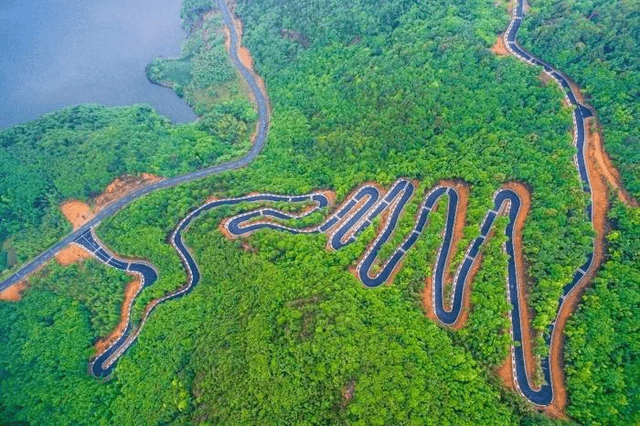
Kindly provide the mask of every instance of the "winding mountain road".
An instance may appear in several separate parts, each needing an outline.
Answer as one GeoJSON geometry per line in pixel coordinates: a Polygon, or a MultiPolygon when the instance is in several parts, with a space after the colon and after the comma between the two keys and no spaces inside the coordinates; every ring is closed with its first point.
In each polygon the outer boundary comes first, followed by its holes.
{"type": "MultiPolygon", "coordinates": [[[[384,226],[357,265],[356,275],[366,287],[376,287],[387,282],[409,249],[415,244],[428,222],[430,213],[445,196],[448,200],[444,236],[433,270],[433,307],[438,320],[445,325],[453,325],[458,321],[463,310],[464,295],[480,253],[498,216],[508,214],[505,250],[509,257],[506,289],[511,308],[510,313],[512,342],[511,351],[512,369],[516,387],[527,400],[540,407],[553,404],[556,381],[551,363],[560,359],[552,342],[562,330],[556,328],[556,321],[567,300],[597,266],[593,253],[577,268],[572,280],[564,286],[556,317],[547,329],[546,344],[550,346],[550,356],[540,359],[544,384],[535,387],[527,372],[523,331],[527,326],[521,319],[526,308],[520,304],[524,290],[523,277],[519,276],[516,261],[516,220],[521,210],[522,201],[516,191],[501,188],[494,195],[494,207],[488,211],[479,227],[481,234],[470,243],[453,280],[453,289],[450,304],[444,300],[447,265],[453,251],[454,228],[460,195],[454,186],[443,185],[435,187],[425,195],[417,214],[413,228],[380,268],[375,267],[382,247],[390,241],[404,208],[414,196],[415,186],[410,180],[398,179],[385,194],[377,186],[365,185],[359,188],[331,215],[319,225],[298,229],[285,225],[286,221],[304,217],[330,205],[328,197],[320,192],[297,196],[261,194],[208,202],[185,217],[173,232],[170,241],[181,257],[188,274],[188,281],[182,288],[151,303],[147,308],[139,325],[135,329],[129,324],[118,340],[91,362],[91,373],[101,378],[108,375],[118,359],[135,340],[153,309],[162,302],[180,297],[190,292],[199,281],[201,272],[183,241],[182,234],[196,218],[205,212],[218,207],[270,202],[289,203],[314,203],[314,207],[298,215],[263,207],[233,216],[224,222],[225,230],[232,236],[245,236],[264,228],[294,233],[323,233],[327,235],[329,248],[337,250],[355,241],[358,235],[384,213],[388,213],[384,226]]],[[[263,146],[268,124],[268,112],[265,98],[251,74],[241,63],[237,55],[238,41],[224,0],[217,0],[231,34],[231,54],[235,64],[248,82],[257,101],[260,117],[256,143],[248,155],[239,160],[154,184],[139,190],[101,212],[90,222],[44,253],[9,280],[2,283],[1,289],[19,280],[69,243],[81,245],[109,266],[141,274],[143,286],[151,285],[157,278],[157,271],[150,264],[118,258],[101,245],[91,229],[101,220],[143,195],[155,190],[246,165],[254,158],[263,146]]],[[[562,89],[568,102],[574,106],[574,142],[578,150],[574,159],[585,192],[592,192],[585,157],[585,118],[592,116],[590,109],[578,102],[567,79],[559,71],[525,51],[516,42],[516,35],[523,18],[523,0],[517,0],[511,22],[504,36],[507,47],[515,56],[535,66],[540,66],[562,89]]],[[[593,208],[590,202],[587,215],[593,220],[593,208]]]]}
{"type": "MultiPolygon", "coordinates": [[[[263,194],[213,201],[205,204],[192,212],[180,222],[170,238],[170,242],[180,255],[188,275],[187,284],[176,291],[155,300],[147,307],[139,325],[134,329],[129,320],[132,304],[137,294],[132,299],[126,310],[126,319],[127,325],[123,333],[105,350],[96,357],[90,364],[90,372],[97,377],[106,377],[115,365],[117,360],[136,339],[152,311],[160,304],[168,300],[175,299],[189,293],[200,280],[200,272],[193,258],[184,244],[182,238],[182,232],[187,229],[191,222],[204,212],[222,206],[232,206],[244,203],[267,202],[303,202],[307,201],[316,202],[316,207],[308,213],[329,205],[327,199],[321,192],[307,195],[294,197],[269,194],[263,194]]],[[[104,247],[96,237],[92,230],[87,230],[72,242],[81,246],[106,264],[115,268],[141,275],[141,284],[138,293],[145,287],[152,285],[157,279],[158,274],[153,266],[145,262],[127,260],[119,258],[104,247]]],[[[292,218],[292,215],[286,215],[271,209],[262,209],[259,213],[264,216],[279,218],[292,218]]],[[[258,229],[251,226],[241,229],[232,221],[229,227],[230,232],[247,233],[258,229]]],[[[259,227],[269,227],[279,229],[276,225],[264,224],[259,227]]]]}

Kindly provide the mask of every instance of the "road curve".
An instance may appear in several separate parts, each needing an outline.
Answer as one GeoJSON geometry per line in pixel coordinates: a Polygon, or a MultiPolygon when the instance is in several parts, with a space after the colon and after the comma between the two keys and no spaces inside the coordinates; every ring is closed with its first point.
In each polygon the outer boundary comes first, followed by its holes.
{"type": "Polygon", "coordinates": [[[313,202],[316,206],[300,216],[283,213],[276,210],[265,208],[247,215],[241,215],[230,220],[226,225],[230,233],[239,235],[249,233],[264,227],[300,233],[304,230],[295,230],[273,223],[262,224],[258,226],[253,225],[241,226],[240,222],[248,220],[259,215],[276,219],[290,219],[305,216],[328,205],[329,201],[323,193],[314,193],[302,196],[288,196],[269,194],[262,194],[212,201],[205,204],[193,211],[182,220],[171,235],[170,242],[180,255],[188,275],[187,283],[179,289],[151,302],[147,307],[138,325],[134,326],[130,320],[130,314],[133,301],[142,288],[152,285],[158,279],[158,274],[155,268],[146,262],[125,260],[117,257],[104,247],[91,230],[87,230],[72,242],[84,248],[105,264],[124,271],[133,272],[140,275],[142,284],[126,309],[126,328],[116,341],[92,360],[89,367],[90,373],[97,377],[106,377],[111,372],[120,356],[126,351],[137,338],[152,311],[160,304],[168,300],[175,299],[188,294],[200,280],[200,273],[195,261],[184,244],[182,234],[196,218],[206,211],[222,206],[232,206],[249,203],[263,202],[313,202]]]}
{"type": "MultiPolygon", "coordinates": [[[[498,215],[508,214],[506,251],[509,257],[507,279],[507,296],[512,306],[510,312],[512,342],[511,353],[514,382],[519,392],[534,405],[545,406],[554,403],[554,382],[561,379],[554,376],[549,362],[560,358],[553,355],[554,347],[550,346],[550,355],[540,360],[544,382],[540,387],[534,386],[527,374],[523,340],[522,312],[527,308],[520,305],[520,295],[524,290],[523,277],[518,276],[515,247],[515,223],[523,202],[515,191],[500,188],[494,195],[494,207],[488,211],[479,227],[480,235],[470,243],[454,278],[451,302],[447,304],[444,299],[444,288],[448,259],[452,251],[453,232],[458,206],[459,194],[453,186],[437,186],[425,195],[415,219],[416,223],[411,231],[380,268],[375,267],[382,248],[391,238],[404,208],[414,195],[415,187],[409,180],[398,179],[385,194],[373,185],[363,185],[320,225],[299,229],[287,226],[282,222],[306,216],[329,204],[327,197],[319,192],[297,196],[262,194],[213,201],[205,204],[187,215],[175,229],[170,241],[181,257],[188,274],[188,280],[184,287],[153,302],[147,308],[141,322],[135,329],[129,324],[121,337],[92,362],[90,370],[95,375],[101,377],[108,375],[117,360],[135,340],[152,310],[160,303],[188,294],[199,281],[200,273],[196,263],[182,240],[182,234],[194,220],[204,212],[217,207],[259,202],[287,202],[291,203],[314,202],[315,207],[299,215],[295,215],[264,207],[237,215],[224,222],[225,230],[232,236],[245,236],[260,229],[266,228],[294,233],[327,233],[329,247],[336,250],[355,241],[358,235],[385,212],[389,213],[384,226],[357,265],[356,275],[366,287],[376,287],[388,281],[394,269],[417,240],[427,224],[430,213],[443,196],[449,198],[443,242],[436,257],[433,276],[433,304],[436,316],[442,324],[449,325],[456,323],[462,311],[465,290],[482,246],[486,241],[498,215]]],[[[523,0],[515,0],[516,4],[509,27],[504,36],[508,48],[514,55],[530,64],[543,67],[545,72],[560,85],[568,102],[574,106],[574,142],[578,150],[574,160],[585,192],[592,194],[585,158],[585,118],[592,116],[591,110],[578,102],[566,78],[557,70],[523,50],[515,41],[517,32],[523,18],[523,0]]],[[[226,5],[219,0],[225,20],[232,34],[232,58],[249,83],[259,105],[260,121],[255,147],[243,159],[151,185],[113,210],[110,214],[138,197],[161,187],[171,186],[210,174],[243,166],[256,157],[264,142],[268,117],[265,100],[250,73],[240,62],[237,56],[237,41],[226,5]]],[[[89,229],[107,215],[96,218],[58,244],[60,248],[72,241],[83,246],[108,265],[141,274],[144,286],[152,285],[158,274],[151,265],[117,258],[102,246],[89,229]]],[[[570,294],[585,281],[595,266],[593,252],[576,271],[571,282],[567,283],[559,300],[556,318],[548,325],[545,341],[548,346],[558,331],[555,326],[556,320],[570,294]]],[[[593,221],[592,202],[588,207],[588,217],[593,221]]]]}
{"type": "Polygon", "coordinates": [[[257,105],[258,115],[258,123],[253,145],[249,152],[242,158],[226,163],[199,170],[194,172],[160,181],[140,188],[126,195],[102,209],[89,221],[62,239],[57,243],[33,259],[13,274],[0,283],[0,291],[24,279],[54,257],[61,250],[92,228],[96,227],[102,220],[113,215],[134,201],[147,194],[160,189],[171,187],[212,175],[244,167],[253,161],[262,149],[266,139],[270,120],[267,97],[258,83],[255,74],[242,63],[239,57],[238,52],[240,42],[225,0],[217,0],[225,24],[229,30],[230,42],[230,56],[234,65],[248,84],[257,105]]]}
{"type": "MultiPolygon", "coordinates": [[[[561,329],[556,329],[555,325],[560,313],[563,309],[565,302],[573,297],[572,293],[579,290],[598,266],[598,262],[594,262],[594,253],[597,248],[597,243],[594,238],[593,245],[594,251],[588,255],[585,263],[576,269],[572,280],[563,287],[563,292],[559,300],[555,319],[548,325],[545,337],[545,343],[550,346],[549,357],[542,359],[542,371],[546,384],[539,389],[534,389],[527,375],[523,348],[522,344],[511,347],[514,380],[519,391],[529,400],[538,405],[550,405],[554,399],[554,382],[562,379],[554,377],[553,370],[562,371],[561,365],[555,365],[556,368],[551,368],[550,362],[561,363],[561,357],[553,352],[558,349],[551,342],[560,338],[561,329]]],[[[514,0],[515,6],[512,12],[512,19],[508,28],[504,35],[504,40],[508,50],[516,57],[534,66],[540,66],[548,76],[557,82],[564,94],[566,101],[574,107],[573,114],[574,138],[573,142],[577,149],[574,159],[584,191],[590,196],[590,201],[587,207],[587,214],[590,221],[594,222],[593,200],[591,183],[589,179],[585,154],[585,120],[593,115],[592,110],[579,102],[568,80],[560,71],[521,48],[516,41],[516,35],[524,17],[524,0],[514,0]]],[[[519,322],[519,311],[515,317],[512,309],[511,319],[513,327],[514,340],[522,342],[521,336],[522,326],[519,322]]]]}
{"type": "MultiPolygon", "coordinates": [[[[494,195],[494,207],[488,211],[479,227],[481,233],[469,245],[454,277],[452,295],[449,304],[444,301],[446,271],[449,257],[453,255],[452,245],[458,205],[459,194],[454,186],[437,186],[425,195],[415,219],[414,227],[384,263],[377,262],[381,249],[391,238],[404,208],[412,197],[416,187],[408,180],[401,179],[395,182],[387,193],[383,194],[374,186],[366,185],[361,187],[331,216],[319,226],[299,230],[274,222],[273,219],[286,220],[292,218],[285,213],[267,209],[262,209],[246,212],[229,219],[224,225],[231,236],[244,236],[263,228],[282,230],[294,233],[314,233],[319,232],[327,234],[330,248],[337,250],[353,242],[362,231],[372,224],[377,217],[388,211],[388,217],[383,228],[360,260],[356,268],[356,275],[365,286],[370,288],[377,287],[387,282],[410,248],[415,244],[428,222],[429,215],[443,196],[449,197],[443,241],[436,257],[432,278],[434,287],[432,305],[439,321],[445,325],[453,325],[458,321],[463,309],[464,295],[482,247],[486,241],[498,215],[508,213],[509,220],[506,230],[507,241],[504,248],[509,257],[507,279],[507,296],[511,306],[510,314],[512,343],[511,347],[513,374],[517,388],[526,399],[539,406],[547,406],[553,402],[553,378],[549,356],[540,360],[544,382],[538,389],[533,385],[527,374],[523,340],[523,328],[530,326],[521,322],[522,313],[526,306],[520,306],[521,295],[524,291],[525,283],[518,273],[515,261],[516,253],[514,244],[516,219],[520,212],[522,201],[515,191],[508,189],[499,189],[494,195]]],[[[583,278],[592,266],[593,255],[589,255],[585,263],[577,269],[572,280],[563,289],[563,293],[559,300],[557,313],[559,313],[566,298],[583,278]]],[[[555,319],[547,328],[546,344],[550,345],[555,329],[555,319]]]]}
{"type": "MultiPolygon", "coordinates": [[[[428,220],[429,213],[441,197],[448,194],[449,202],[443,242],[438,253],[433,276],[433,303],[436,315],[442,324],[451,325],[457,321],[462,310],[465,288],[481,247],[485,242],[498,214],[508,212],[509,220],[506,230],[507,240],[505,248],[509,258],[507,278],[507,296],[511,306],[510,314],[512,343],[511,350],[513,377],[517,390],[528,400],[537,406],[548,406],[554,402],[554,381],[561,379],[554,377],[550,362],[559,360],[550,341],[557,337],[556,320],[570,294],[581,286],[595,267],[593,252],[587,256],[586,261],[577,268],[571,281],[563,287],[555,318],[548,326],[545,341],[549,347],[549,356],[541,359],[543,382],[541,386],[535,386],[527,373],[522,331],[529,324],[523,324],[521,318],[526,307],[520,305],[521,295],[524,291],[524,283],[518,275],[514,242],[515,223],[521,208],[522,201],[516,192],[506,189],[499,190],[494,196],[494,208],[488,211],[480,227],[480,234],[469,246],[454,278],[452,299],[448,309],[444,299],[444,283],[446,266],[452,250],[451,245],[459,195],[454,187],[440,186],[426,194],[411,232],[376,273],[371,274],[381,248],[391,237],[404,207],[411,198],[415,188],[409,180],[399,179],[383,197],[377,187],[366,185],[362,187],[335,213],[319,226],[297,230],[273,221],[291,219],[290,215],[270,209],[260,209],[235,216],[225,223],[226,230],[233,236],[242,236],[263,228],[269,228],[297,233],[321,232],[329,234],[329,246],[336,250],[350,243],[384,211],[389,210],[389,216],[383,229],[361,259],[355,273],[366,287],[376,287],[387,281],[395,268],[417,240],[428,220]]],[[[585,119],[593,115],[591,110],[578,102],[567,79],[556,69],[525,51],[516,43],[516,35],[524,16],[523,0],[516,0],[512,19],[504,36],[507,47],[515,56],[534,66],[541,66],[546,74],[559,84],[569,104],[573,105],[574,143],[577,149],[574,161],[585,192],[592,194],[585,158],[585,119]]],[[[198,268],[182,243],[176,247],[188,266],[189,275],[193,275],[198,268]]],[[[593,202],[587,206],[587,215],[593,222],[593,202]]],[[[185,218],[189,222],[200,212],[196,211],[185,218]]]]}

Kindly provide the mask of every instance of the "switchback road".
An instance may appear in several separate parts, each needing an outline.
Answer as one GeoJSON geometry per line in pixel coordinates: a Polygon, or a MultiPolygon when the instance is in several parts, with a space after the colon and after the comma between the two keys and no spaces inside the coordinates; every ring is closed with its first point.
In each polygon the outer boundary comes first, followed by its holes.
{"type": "MultiPolygon", "coordinates": [[[[425,194],[415,219],[414,227],[384,263],[378,261],[381,249],[391,238],[404,208],[414,195],[415,187],[411,181],[400,179],[384,194],[378,187],[371,185],[361,186],[331,215],[319,225],[300,229],[287,226],[285,222],[306,216],[330,204],[325,194],[319,192],[297,196],[261,194],[208,202],[185,217],[172,234],[170,241],[181,257],[188,274],[188,280],[182,288],[153,302],[147,307],[140,324],[134,331],[130,323],[121,337],[91,363],[91,373],[101,377],[109,374],[118,359],[135,340],[152,310],[162,302],[179,297],[191,291],[201,278],[198,266],[182,241],[182,234],[194,220],[204,212],[222,206],[244,205],[259,202],[299,203],[312,202],[314,207],[298,215],[263,207],[237,215],[224,221],[225,232],[234,237],[245,236],[264,228],[294,233],[323,233],[327,235],[329,248],[337,250],[355,241],[358,235],[384,213],[388,213],[383,228],[357,264],[356,275],[366,287],[376,287],[388,281],[407,252],[416,242],[426,226],[431,212],[443,197],[449,199],[443,240],[433,270],[433,307],[437,318],[443,325],[453,325],[458,321],[463,310],[465,292],[482,249],[499,214],[508,214],[505,250],[509,258],[506,288],[511,308],[510,312],[512,344],[511,349],[512,372],[516,387],[523,396],[535,405],[547,406],[553,403],[559,378],[553,372],[561,367],[550,363],[559,363],[558,348],[551,343],[563,331],[556,328],[556,322],[567,301],[586,281],[597,266],[592,252],[576,270],[571,281],[564,286],[555,318],[548,326],[545,341],[550,348],[549,355],[540,360],[544,382],[539,386],[534,385],[528,374],[525,350],[530,350],[523,338],[524,331],[530,325],[522,321],[526,306],[522,306],[524,282],[516,264],[516,220],[521,210],[522,201],[517,192],[510,189],[500,189],[493,195],[494,207],[488,211],[479,227],[481,234],[470,243],[454,277],[451,300],[447,304],[444,299],[447,266],[453,250],[454,227],[460,195],[454,186],[440,185],[425,194]]],[[[592,116],[590,109],[579,103],[568,81],[559,71],[523,50],[516,42],[516,35],[523,18],[523,0],[517,0],[511,22],[504,36],[507,47],[515,56],[535,66],[540,66],[562,89],[568,102],[574,106],[574,142],[578,152],[574,159],[585,193],[591,194],[592,190],[585,158],[585,118],[592,116]]],[[[255,157],[263,145],[268,119],[265,99],[248,70],[242,66],[237,56],[237,41],[224,0],[218,0],[232,35],[232,58],[250,84],[259,105],[260,121],[256,143],[250,154],[238,161],[159,183],[160,187],[170,186],[210,174],[243,166],[255,157]]],[[[158,274],[152,266],[143,262],[133,262],[118,258],[101,245],[90,230],[105,214],[78,230],[57,245],[58,249],[72,241],[84,247],[108,265],[141,274],[143,286],[152,285],[158,274]]],[[[118,209],[144,194],[140,193],[119,204],[118,209]]],[[[593,221],[593,208],[590,202],[587,215],[593,221]]],[[[144,189],[145,193],[158,188],[144,189]]]]}
{"type": "MultiPolygon", "coordinates": [[[[427,223],[429,214],[441,197],[446,195],[449,199],[443,243],[438,253],[433,276],[433,304],[437,318],[445,325],[453,325],[460,318],[465,290],[482,246],[486,240],[498,214],[508,212],[509,220],[506,232],[508,238],[505,249],[509,257],[507,287],[507,296],[512,307],[510,312],[512,344],[511,349],[513,376],[517,389],[527,399],[538,406],[546,406],[554,402],[554,381],[561,379],[554,376],[550,361],[560,359],[552,353],[558,349],[550,344],[556,336],[555,319],[548,326],[545,339],[550,348],[550,356],[540,360],[544,382],[539,386],[534,385],[528,374],[525,350],[529,349],[523,339],[523,330],[530,324],[523,324],[521,318],[526,307],[521,305],[524,282],[518,274],[514,241],[514,228],[522,201],[516,192],[506,189],[499,190],[494,196],[494,208],[488,211],[480,227],[480,234],[469,246],[454,278],[451,304],[447,307],[444,300],[444,284],[448,262],[452,249],[453,232],[459,195],[454,187],[439,186],[426,194],[416,218],[416,224],[410,233],[394,251],[375,275],[372,271],[381,248],[391,238],[403,209],[413,195],[414,185],[409,181],[400,179],[383,196],[377,187],[364,185],[321,225],[305,229],[295,229],[278,222],[294,219],[292,215],[276,210],[263,208],[238,215],[225,222],[225,229],[233,236],[247,235],[259,229],[268,228],[296,233],[311,233],[320,232],[328,234],[330,248],[337,250],[350,243],[382,213],[390,211],[384,227],[357,265],[356,274],[366,287],[376,287],[387,281],[406,253],[417,240],[427,223]]],[[[574,106],[574,143],[578,151],[574,159],[585,192],[592,193],[585,157],[585,118],[592,116],[590,109],[579,103],[567,79],[551,66],[523,50],[516,42],[516,35],[523,18],[523,0],[516,0],[511,22],[504,36],[507,47],[515,56],[535,66],[541,66],[546,74],[557,82],[564,92],[567,102],[574,106]]],[[[166,299],[177,297],[192,289],[199,279],[199,272],[196,264],[183,243],[181,235],[191,221],[204,211],[223,204],[268,201],[290,202],[315,201],[318,209],[328,203],[323,194],[316,193],[303,196],[291,197],[265,194],[239,199],[221,200],[206,204],[187,216],[173,233],[172,242],[185,263],[189,277],[188,284],[178,292],[165,296],[166,299]]],[[[571,281],[564,286],[562,295],[558,301],[557,318],[567,298],[586,278],[595,266],[593,252],[577,269],[571,281]]],[[[587,214],[593,221],[593,208],[590,202],[587,214]]]]}

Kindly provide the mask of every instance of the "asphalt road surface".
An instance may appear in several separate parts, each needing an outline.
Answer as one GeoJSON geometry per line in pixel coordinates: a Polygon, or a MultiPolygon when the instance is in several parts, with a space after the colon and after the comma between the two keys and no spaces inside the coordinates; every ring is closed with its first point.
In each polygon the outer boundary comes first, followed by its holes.
{"type": "MultiPolygon", "coordinates": [[[[498,215],[505,212],[508,216],[506,251],[509,257],[507,290],[511,307],[512,363],[516,385],[523,396],[536,405],[547,406],[553,401],[553,378],[548,356],[541,360],[544,383],[537,389],[527,375],[522,340],[522,332],[521,311],[527,307],[520,306],[518,292],[523,290],[524,284],[518,276],[515,262],[514,225],[522,204],[517,192],[506,189],[499,190],[494,195],[494,206],[487,213],[480,227],[480,235],[469,244],[454,279],[451,300],[447,304],[444,299],[446,268],[451,251],[459,196],[454,187],[438,186],[426,194],[416,217],[414,228],[376,272],[372,273],[381,249],[391,238],[404,208],[414,195],[415,187],[409,180],[400,179],[383,195],[376,186],[365,185],[360,188],[320,225],[299,229],[287,226],[286,221],[303,217],[329,205],[329,200],[319,192],[298,196],[263,194],[214,201],[205,204],[192,212],[182,220],[172,235],[171,242],[180,255],[189,276],[185,286],[155,302],[148,308],[138,328],[134,330],[129,323],[123,335],[91,363],[91,373],[100,377],[108,375],[117,360],[135,340],[152,310],[160,303],[188,294],[200,280],[200,273],[197,265],[182,240],[182,233],[200,214],[215,207],[270,202],[291,203],[312,202],[316,205],[298,216],[269,208],[261,208],[239,214],[225,221],[225,229],[232,236],[241,237],[266,228],[294,233],[324,233],[328,235],[329,248],[337,250],[349,244],[380,215],[388,211],[388,217],[383,228],[357,265],[356,274],[366,287],[376,287],[388,281],[393,271],[417,240],[427,223],[430,213],[443,196],[449,198],[443,241],[434,266],[434,304],[436,316],[444,325],[453,325],[458,319],[463,309],[463,297],[470,273],[498,215]]],[[[236,161],[160,182],[138,190],[99,213],[94,219],[41,255],[1,285],[0,289],[20,280],[72,241],[83,246],[106,264],[124,270],[136,272],[142,276],[143,286],[152,285],[158,274],[152,266],[143,262],[133,262],[118,258],[101,245],[91,230],[100,220],[114,213],[132,201],[149,192],[224,171],[244,166],[254,159],[264,144],[268,122],[268,111],[266,101],[251,73],[241,64],[237,54],[238,40],[223,0],[217,0],[231,34],[231,58],[248,82],[258,103],[259,126],[255,144],[248,155],[236,161]]],[[[591,189],[585,162],[585,126],[584,119],[592,115],[590,109],[578,102],[567,80],[559,71],[525,51],[516,42],[516,34],[523,18],[523,0],[518,0],[511,22],[505,36],[507,47],[515,56],[535,66],[541,66],[562,88],[569,103],[574,106],[574,141],[577,147],[576,164],[585,191],[590,194],[591,189]]],[[[572,281],[565,286],[558,304],[558,313],[566,298],[592,266],[592,253],[576,271],[572,281]]],[[[548,327],[546,342],[548,346],[555,330],[555,319],[548,327]]],[[[592,204],[588,208],[588,216],[592,219],[592,204]]]]}

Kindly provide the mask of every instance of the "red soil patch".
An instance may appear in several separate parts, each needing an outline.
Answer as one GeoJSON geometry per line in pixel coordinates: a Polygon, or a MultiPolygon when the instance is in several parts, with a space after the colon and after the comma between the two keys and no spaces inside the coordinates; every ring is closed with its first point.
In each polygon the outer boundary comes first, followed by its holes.
{"type": "Polygon", "coordinates": [[[77,229],[91,219],[95,213],[114,201],[139,188],[148,184],[162,180],[163,178],[153,175],[144,173],[140,176],[134,176],[126,175],[117,178],[106,187],[105,191],[92,201],[93,208],[86,204],[76,200],[67,201],[59,206],[63,214],[72,225],[73,229],[77,229]]]}
{"type": "Polygon", "coordinates": [[[220,224],[218,228],[219,230],[225,237],[226,238],[230,240],[236,239],[237,237],[229,232],[226,227],[226,222],[227,224],[228,220],[223,220],[220,224]]]}
{"type": "Polygon", "coordinates": [[[587,157],[595,159],[593,166],[601,175],[605,177],[607,181],[617,192],[622,201],[628,206],[638,207],[638,202],[624,189],[619,172],[615,167],[604,149],[600,132],[600,126],[596,119],[592,117],[586,120],[586,124],[587,130],[586,134],[587,138],[587,157]]]}
{"type": "Polygon", "coordinates": [[[427,317],[437,323],[440,323],[435,313],[435,308],[433,305],[433,285],[431,285],[431,275],[425,279],[426,284],[422,296],[425,313],[427,317]]]}
{"type": "Polygon", "coordinates": [[[551,78],[546,72],[542,71],[539,75],[539,79],[544,86],[547,86],[551,80],[551,78]]]}
{"type": "Polygon", "coordinates": [[[506,56],[510,54],[506,46],[504,41],[503,34],[499,34],[501,35],[498,35],[497,39],[494,45],[492,46],[491,51],[495,54],[499,56],[506,56]]]}
{"type": "MultiPolygon", "coordinates": [[[[238,51],[238,56],[242,64],[248,69],[253,70],[253,59],[247,48],[242,46],[238,46],[237,53],[238,51]]],[[[223,30],[225,35],[225,46],[229,51],[230,47],[230,33],[229,29],[225,26],[223,30]]],[[[242,33],[242,27],[238,20],[232,18],[234,22],[234,27],[240,40],[242,33]]]]}
{"type": "Polygon", "coordinates": [[[243,25],[241,21],[235,17],[235,10],[232,11],[234,12],[230,13],[232,22],[239,41],[238,52],[238,56],[245,67],[253,71],[253,60],[250,54],[246,48],[240,45],[240,40],[242,39],[243,29],[243,25]]]}
{"type": "Polygon", "coordinates": [[[502,379],[503,385],[514,391],[516,389],[513,377],[512,364],[511,353],[505,358],[505,359],[500,366],[495,369],[496,375],[502,379]]]}
{"type": "Polygon", "coordinates": [[[336,198],[336,194],[334,191],[328,190],[324,190],[322,191],[318,191],[327,198],[329,206],[333,206],[335,202],[336,198]]]}
{"type": "Polygon", "coordinates": [[[136,189],[161,180],[164,178],[147,173],[143,173],[139,176],[126,175],[116,178],[112,183],[108,185],[103,193],[93,200],[94,211],[99,211],[107,205],[129,193],[136,189]]]}
{"type": "Polygon", "coordinates": [[[78,245],[74,244],[69,244],[69,245],[57,253],[55,257],[58,263],[63,266],[67,266],[85,259],[91,257],[91,254],[84,249],[78,245]]]}
{"type": "Polygon", "coordinates": [[[246,68],[253,69],[253,59],[250,54],[247,48],[240,46],[238,49],[238,55],[241,61],[246,68]]]}
{"type": "Polygon", "coordinates": [[[19,301],[21,298],[21,292],[25,290],[27,286],[27,281],[22,281],[17,283],[16,283],[5,289],[0,292],[0,300],[5,301],[19,301]]]}
{"type": "Polygon", "coordinates": [[[225,47],[228,53],[230,51],[231,45],[231,39],[230,32],[229,28],[225,25],[223,28],[223,32],[225,36],[225,47]]]}
{"type": "Polygon", "coordinates": [[[257,252],[257,250],[246,242],[247,241],[243,241],[241,244],[242,249],[246,252],[253,253],[251,254],[256,254],[257,252]]]}
{"type": "Polygon", "coordinates": [[[93,213],[90,207],[86,204],[76,200],[72,200],[63,203],[60,207],[62,212],[66,218],[72,225],[74,230],[81,226],[93,217],[93,213]]]}
{"type": "Polygon", "coordinates": [[[341,394],[341,403],[340,408],[343,409],[349,404],[352,399],[354,395],[355,387],[355,382],[356,381],[352,380],[342,389],[341,394]]]}
{"type": "Polygon", "coordinates": [[[569,77],[563,73],[561,73],[565,78],[569,84],[578,102],[584,105],[589,105],[580,89],[576,83],[569,77]]]}
{"type": "Polygon", "coordinates": [[[126,329],[129,318],[129,312],[133,299],[140,289],[141,281],[136,275],[136,278],[127,285],[121,309],[121,320],[117,326],[109,335],[104,338],[99,340],[94,346],[96,355],[100,354],[110,347],[122,334],[126,329]]]}

